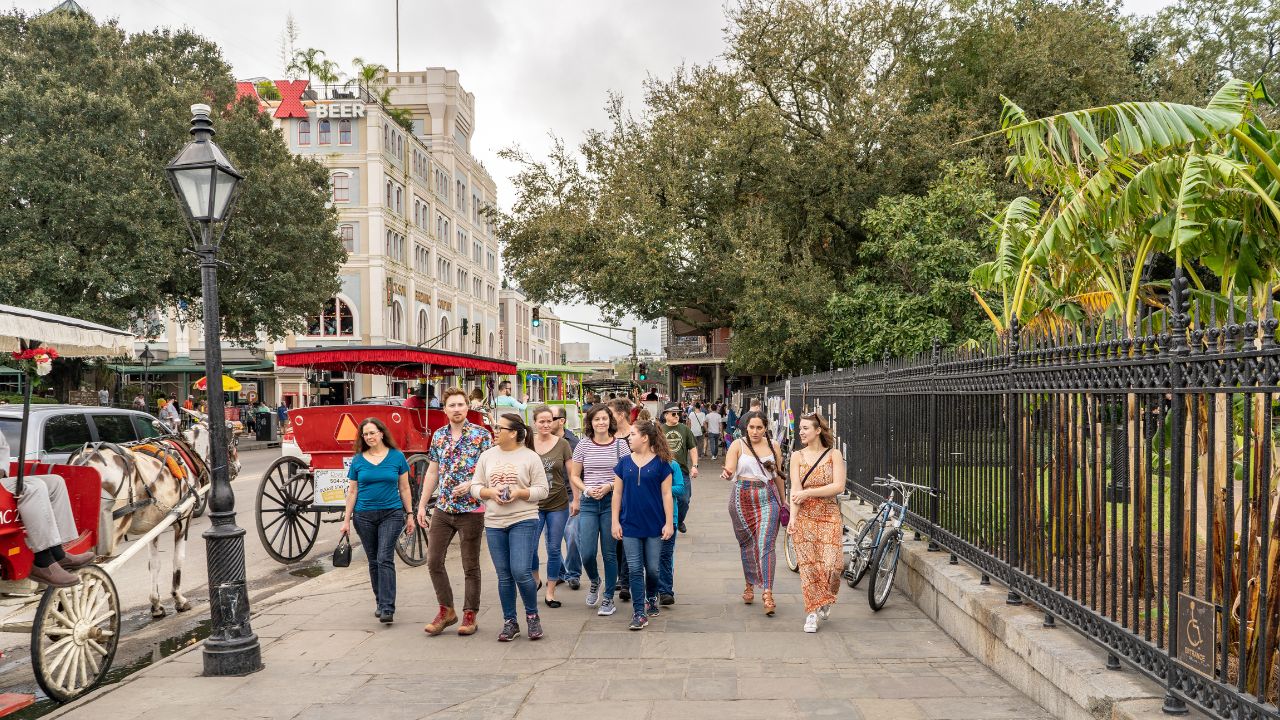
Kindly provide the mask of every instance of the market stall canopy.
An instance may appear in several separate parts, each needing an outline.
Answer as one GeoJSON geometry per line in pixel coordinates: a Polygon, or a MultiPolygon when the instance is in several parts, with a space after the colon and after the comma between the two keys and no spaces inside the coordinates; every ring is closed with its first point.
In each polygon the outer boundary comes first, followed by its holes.
{"type": "Polygon", "coordinates": [[[0,305],[0,352],[12,352],[20,350],[19,339],[39,341],[43,346],[55,349],[60,357],[129,356],[133,354],[133,333],[70,317],[5,305],[0,305]]]}
{"type": "MultiPolygon", "coordinates": [[[[223,375],[222,378],[222,388],[223,392],[239,392],[242,388],[241,384],[233,378],[223,375]]],[[[208,385],[207,376],[204,376],[192,384],[194,388],[201,391],[206,390],[208,385]]]]}
{"type": "Polygon", "coordinates": [[[498,359],[458,352],[393,345],[394,346],[352,347],[347,346],[302,348],[275,352],[276,367],[303,367],[318,371],[347,372],[382,375],[405,379],[413,379],[428,374],[454,369],[461,369],[492,373],[515,375],[518,369],[514,363],[498,359]]]}

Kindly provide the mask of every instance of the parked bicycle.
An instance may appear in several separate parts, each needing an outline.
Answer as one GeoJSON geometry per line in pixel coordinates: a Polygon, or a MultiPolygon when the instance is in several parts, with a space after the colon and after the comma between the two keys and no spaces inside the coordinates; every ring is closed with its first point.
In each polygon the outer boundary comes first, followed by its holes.
{"type": "Polygon", "coordinates": [[[855,588],[872,566],[876,568],[874,580],[868,587],[868,600],[873,612],[881,609],[887,601],[896,573],[903,533],[902,526],[912,494],[922,491],[934,497],[941,497],[944,492],[927,486],[901,481],[890,475],[886,478],[875,477],[871,487],[884,487],[889,489],[889,496],[879,504],[871,520],[861,520],[851,532],[846,528],[844,535],[843,550],[845,557],[844,576],[850,588],[855,588]],[[895,491],[902,500],[898,503],[893,499],[895,491]]]}

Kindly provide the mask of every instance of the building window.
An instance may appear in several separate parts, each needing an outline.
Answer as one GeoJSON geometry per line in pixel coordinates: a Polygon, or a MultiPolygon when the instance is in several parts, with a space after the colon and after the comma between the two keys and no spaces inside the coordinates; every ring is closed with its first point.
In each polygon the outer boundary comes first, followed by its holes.
{"type": "Polygon", "coordinates": [[[331,142],[331,123],[328,119],[319,121],[318,134],[318,145],[329,145],[331,142]]]}
{"type": "Polygon", "coordinates": [[[339,226],[339,234],[343,244],[344,249],[349,253],[355,253],[354,227],[349,224],[344,224],[339,226]]]}
{"type": "Polygon", "coordinates": [[[417,327],[417,342],[422,343],[426,341],[430,338],[429,334],[429,315],[426,309],[420,309],[418,314],[417,327]]]}
{"type": "Polygon", "coordinates": [[[448,334],[450,326],[447,316],[442,316],[440,325],[441,347],[446,350],[450,349],[450,338],[448,334]]]}
{"type": "Polygon", "coordinates": [[[399,301],[393,301],[390,311],[390,333],[389,337],[393,339],[403,339],[404,321],[403,307],[399,301]]]}
{"type": "Polygon", "coordinates": [[[344,119],[339,121],[339,144],[344,145],[350,145],[352,142],[351,121],[344,119]]]}
{"type": "Polygon", "coordinates": [[[331,175],[332,197],[332,202],[350,202],[350,174],[346,173],[335,173],[331,175]]]}
{"type": "Polygon", "coordinates": [[[311,141],[311,125],[309,120],[304,119],[299,121],[298,128],[298,145],[310,145],[311,141]]]}
{"type": "Polygon", "coordinates": [[[327,301],[319,314],[308,318],[308,327],[307,334],[313,336],[354,336],[353,314],[349,305],[341,299],[335,297],[327,301]]]}
{"type": "Polygon", "coordinates": [[[395,189],[395,210],[397,214],[403,214],[402,190],[398,185],[395,189]]]}

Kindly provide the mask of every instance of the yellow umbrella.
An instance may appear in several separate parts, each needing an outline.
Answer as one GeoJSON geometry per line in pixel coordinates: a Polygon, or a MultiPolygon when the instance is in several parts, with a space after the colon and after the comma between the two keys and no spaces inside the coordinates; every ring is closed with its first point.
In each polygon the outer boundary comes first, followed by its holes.
{"type": "MultiPolygon", "coordinates": [[[[237,392],[241,390],[241,384],[233,378],[223,375],[222,378],[223,392],[237,392]]],[[[207,377],[202,377],[193,384],[194,388],[198,390],[207,390],[207,377]]]]}

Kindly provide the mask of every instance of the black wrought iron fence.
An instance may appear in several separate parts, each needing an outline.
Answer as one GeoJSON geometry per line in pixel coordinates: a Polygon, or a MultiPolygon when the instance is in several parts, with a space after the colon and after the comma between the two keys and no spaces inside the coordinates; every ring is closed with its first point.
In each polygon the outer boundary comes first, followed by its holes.
{"type": "Polygon", "coordinates": [[[1118,670],[1121,658],[1167,686],[1166,712],[1182,712],[1188,702],[1220,718],[1277,718],[1280,636],[1280,521],[1277,401],[1280,390],[1280,347],[1269,302],[1257,318],[1248,302],[1191,302],[1185,279],[1177,277],[1167,298],[1128,333],[1109,321],[1081,328],[1018,329],[983,351],[944,351],[789,379],[743,392],[743,396],[777,396],[775,410],[787,402],[794,418],[817,408],[830,420],[847,458],[851,491],[873,500],[872,477],[887,474],[945,489],[944,498],[917,508],[909,520],[933,542],[1009,587],[1009,603],[1031,602],[1045,611],[1047,624],[1062,620],[1106,648],[1108,666],[1118,670]]]}

